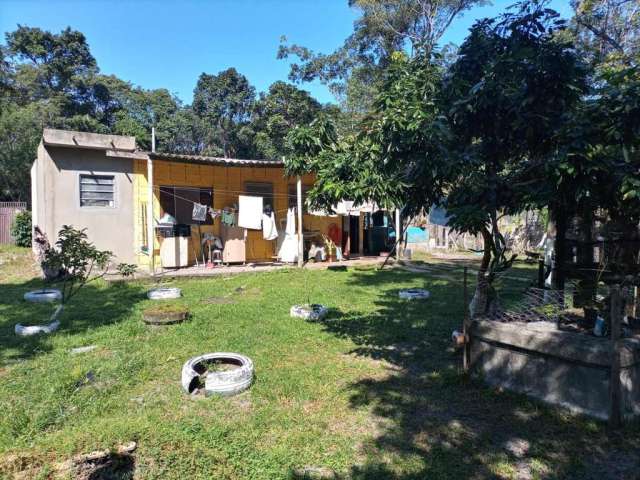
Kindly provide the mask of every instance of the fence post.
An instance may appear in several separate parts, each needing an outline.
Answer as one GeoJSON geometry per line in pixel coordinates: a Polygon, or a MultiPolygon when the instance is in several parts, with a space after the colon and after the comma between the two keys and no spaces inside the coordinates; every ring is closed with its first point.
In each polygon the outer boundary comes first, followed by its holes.
{"type": "Polygon", "coordinates": [[[544,288],[545,272],[545,263],[544,259],[539,259],[538,262],[538,288],[542,289],[544,288]]]}
{"type": "Polygon", "coordinates": [[[621,398],[620,361],[621,333],[620,290],[618,285],[611,286],[610,303],[611,310],[610,314],[611,322],[611,336],[610,340],[611,358],[609,392],[609,428],[616,428],[620,426],[622,422],[621,413],[621,398]]]}
{"type": "Polygon", "coordinates": [[[464,309],[463,326],[464,345],[463,350],[463,368],[465,372],[468,372],[470,367],[470,335],[468,295],[468,267],[464,265],[463,290],[463,305],[464,309]]]}

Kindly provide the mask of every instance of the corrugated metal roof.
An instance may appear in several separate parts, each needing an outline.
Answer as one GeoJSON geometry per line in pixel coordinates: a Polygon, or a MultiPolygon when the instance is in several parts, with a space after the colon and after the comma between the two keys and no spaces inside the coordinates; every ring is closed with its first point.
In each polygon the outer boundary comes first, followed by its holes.
{"type": "Polygon", "coordinates": [[[283,167],[284,163],[280,160],[257,160],[241,159],[217,157],[169,153],[154,153],[148,152],[149,157],[153,159],[173,161],[193,163],[198,163],[219,165],[232,166],[244,166],[267,167],[276,168],[283,167]]]}

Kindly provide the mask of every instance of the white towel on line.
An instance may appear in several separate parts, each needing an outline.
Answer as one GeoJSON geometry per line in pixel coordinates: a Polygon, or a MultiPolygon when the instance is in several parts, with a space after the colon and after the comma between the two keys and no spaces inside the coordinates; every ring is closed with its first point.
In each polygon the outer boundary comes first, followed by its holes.
{"type": "Polygon", "coordinates": [[[275,215],[272,211],[270,215],[263,214],[262,218],[263,238],[266,240],[273,240],[278,237],[278,233],[275,219],[275,215]]]}
{"type": "Polygon", "coordinates": [[[240,195],[239,198],[239,209],[237,226],[244,228],[258,230],[262,230],[263,201],[263,197],[247,196],[240,195]]]}

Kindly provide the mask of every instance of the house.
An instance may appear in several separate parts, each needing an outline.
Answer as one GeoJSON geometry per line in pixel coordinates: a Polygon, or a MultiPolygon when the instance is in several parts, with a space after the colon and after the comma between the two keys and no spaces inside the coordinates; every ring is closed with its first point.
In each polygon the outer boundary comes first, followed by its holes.
{"type": "MultiPolygon", "coordinates": [[[[45,129],[31,173],[33,222],[53,241],[63,224],[86,229],[89,238],[98,248],[112,251],[117,261],[155,268],[190,265],[208,258],[212,247],[211,236],[219,237],[225,245],[223,259],[225,263],[275,261],[278,257],[289,208],[298,205],[297,179],[285,175],[283,162],[278,160],[250,160],[139,151],[134,137],[45,129]],[[280,239],[264,240],[262,230],[235,228],[222,223],[220,216],[213,218],[209,213],[203,221],[192,220],[194,203],[210,207],[214,216],[222,212],[238,214],[240,196],[262,197],[263,207],[269,206],[274,213],[280,239]],[[149,236],[153,239],[153,258],[149,251],[149,236]],[[165,219],[175,224],[160,225],[165,219]],[[153,186],[149,190],[149,177],[153,186]]],[[[323,245],[323,236],[330,236],[346,255],[377,254],[382,247],[369,248],[369,226],[374,227],[373,214],[313,215],[303,207],[302,226],[305,256],[312,244],[323,245]]],[[[315,182],[312,174],[300,178],[302,195],[315,182]]]]}

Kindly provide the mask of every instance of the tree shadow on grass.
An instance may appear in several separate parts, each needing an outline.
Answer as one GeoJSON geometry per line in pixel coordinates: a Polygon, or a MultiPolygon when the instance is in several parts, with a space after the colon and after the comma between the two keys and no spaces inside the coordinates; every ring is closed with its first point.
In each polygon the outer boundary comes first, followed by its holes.
{"type": "MultiPolygon", "coordinates": [[[[450,280],[434,279],[396,270],[379,272],[355,272],[353,284],[374,287],[379,293],[374,312],[351,312],[339,317],[331,316],[323,321],[324,328],[333,334],[353,341],[356,345],[351,354],[382,361],[388,372],[386,376],[362,379],[349,385],[352,408],[369,408],[378,424],[373,439],[360,447],[365,461],[354,466],[349,474],[353,479],[395,479],[526,478],[617,479],[636,478],[640,460],[640,428],[636,422],[609,436],[603,423],[570,415],[559,409],[548,407],[520,395],[503,392],[486,386],[479,380],[467,377],[461,371],[461,355],[452,349],[450,339],[451,331],[461,326],[463,315],[462,276],[450,280]],[[405,301],[398,298],[398,286],[411,281],[414,287],[417,279],[432,293],[428,300],[405,301]]],[[[527,285],[505,282],[505,291],[512,297],[527,285]]]]}
{"type": "MultiPolygon", "coordinates": [[[[51,304],[36,304],[25,301],[22,296],[28,291],[43,289],[43,282],[37,278],[25,282],[13,284],[3,284],[0,299],[0,366],[22,360],[51,351],[52,347],[51,340],[52,336],[71,335],[119,322],[128,316],[138,301],[144,300],[143,287],[138,284],[127,283],[108,286],[96,283],[89,283],[67,304],[59,319],[61,324],[58,330],[50,334],[41,334],[25,337],[16,335],[14,329],[16,324],[33,325],[48,323],[55,306],[51,304]]],[[[47,285],[47,288],[55,288],[55,285],[47,285]]]]}

